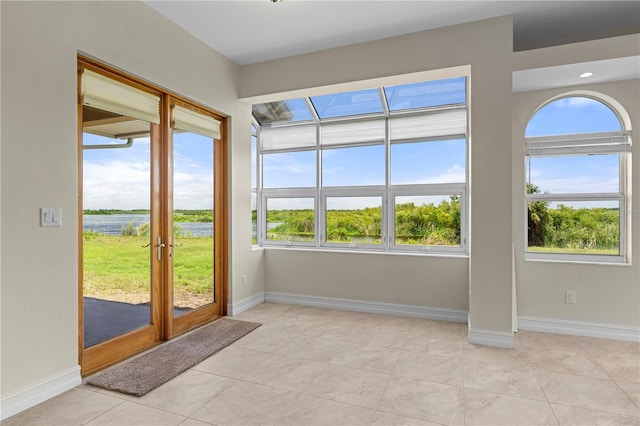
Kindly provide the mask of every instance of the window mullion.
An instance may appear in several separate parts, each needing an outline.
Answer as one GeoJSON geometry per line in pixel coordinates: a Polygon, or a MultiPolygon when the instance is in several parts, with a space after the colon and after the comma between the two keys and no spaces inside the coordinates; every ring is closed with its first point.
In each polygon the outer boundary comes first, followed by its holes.
{"type": "Polygon", "coordinates": [[[385,120],[385,190],[383,200],[383,212],[382,210],[383,220],[382,235],[384,247],[386,251],[390,250],[395,233],[395,228],[394,224],[395,220],[394,215],[394,211],[391,207],[390,189],[391,185],[391,163],[390,152],[391,148],[390,139],[390,121],[388,117],[385,120]]]}
{"type": "Polygon", "coordinates": [[[624,199],[624,195],[620,193],[553,193],[551,194],[525,194],[525,199],[532,202],[541,201],[551,202],[558,201],[589,201],[612,200],[619,201],[624,199]]]}
{"type": "MultiPolygon", "coordinates": [[[[316,147],[315,145],[316,153],[316,201],[315,205],[316,213],[316,238],[315,245],[318,249],[321,246],[326,236],[326,217],[324,214],[324,203],[322,199],[322,152],[320,148],[321,128],[319,121],[317,119],[316,130],[316,147]]],[[[313,107],[315,117],[317,117],[317,113],[313,107]]],[[[308,104],[311,104],[310,99],[308,104]]]]}
{"type": "Polygon", "coordinates": [[[263,156],[261,153],[261,130],[260,126],[255,126],[256,130],[256,165],[257,169],[256,174],[256,211],[257,215],[256,220],[256,231],[257,243],[260,247],[264,240],[263,232],[266,225],[266,215],[263,209],[264,204],[262,198],[262,170],[263,172],[262,161],[263,156]]]}
{"type": "MultiPolygon", "coordinates": [[[[466,103],[468,88],[464,90],[465,102],[416,108],[411,93],[405,110],[392,111],[386,100],[385,88],[377,88],[383,110],[374,114],[357,114],[323,119],[317,114],[316,99],[303,99],[314,121],[265,125],[258,146],[258,203],[262,240],[269,246],[285,246],[425,253],[466,254],[466,187],[468,180],[468,111],[466,103]],[[395,131],[399,139],[392,141],[398,145],[415,143],[415,153],[407,158],[407,170],[404,171],[403,154],[398,153],[398,171],[395,179],[405,185],[392,185],[392,157],[396,152],[391,139],[395,131]],[[286,160],[298,160],[310,172],[310,154],[295,154],[304,151],[315,151],[315,188],[310,180],[311,175],[305,174],[306,180],[298,179],[299,172],[288,172],[286,160]],[[438,175],[445,165],[434,159],[441,146],[447,149],[441,155],[451,157],[452,177],[444,180],[458,182],[417,184],[413,182],[435,181],[430,175],[438,175]],[[305,214],[303,226],[287,209],[307,209],[313,196],[315,242],[309,238],[309,211],[305,214]],[[406,201],[398,199],[398,203],[416,203],[415,212],[410,204],[399,206],[404,221],[399,229],[400,237],[396,236],[396,196],[407,196],[406,201]],[[422,210],[446,213],[442,219],[414,219],[411,215],[422,215],[422,210]],[[452,216],[456,220],[460,213],[460,245],[452,229],[452,216]],[[281,226],[274,232],[266,229],[269,210],[277,213],[272,216],[273,226],[281,226]],[[450,195],[460,196],[459,204],[449,199],[450,195]],[[460,152],[463,141],[466,147],[464,160],[460,152]],[[459,171],[463,160],[465,168],[464,179],[459,171]],[[331,238],[326,231],[331,220],[331,238]],[[433,163],[437,169],[427,171],[433,163]],[[426,148],[426,142],[435,142],[426,148]]],[[[408,94],[415,88],[407,86],[408,94]]]]}

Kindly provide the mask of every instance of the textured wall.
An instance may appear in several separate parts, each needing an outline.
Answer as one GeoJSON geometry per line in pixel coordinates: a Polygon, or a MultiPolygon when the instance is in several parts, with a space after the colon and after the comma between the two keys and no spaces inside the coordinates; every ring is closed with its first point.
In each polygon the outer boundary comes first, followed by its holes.
{"type": "Polygon", "coordinates": [[[37,385],[77,366],[78,357],[77,334],[77,198],[76,57],[80,51],[231,116],[231,207],[231,238],[230,280],[235,284],[238,274],[250,274],[250,285],[231,289],[231,300],[263,291],[261,252],[251,252],[249,199],[250,181],[250,106],[237,100],[238,67],[141,2],[2,2],[2,140],[1,155],[2,209],[1,213],[2,345],[2,399],[37,385]],[[39,207],[62,207],[64,225],[60,228],[39,228],[39,207]]]}
{"type": "MultiPolygon", "coordinates": [[[[365,270],[379,270],[379,265],[387,265],[398,281],[407,276],[403,289],[414,297],[415,304],[424,303],[431,307],[469,306],[473,328],[503,332],[511,330],[511,103],[512,20],[509,16],[406,35],[241,67],[241,97],[257,101],[274,96],[282,99],[295,95],[370,87],[380,84],[397,84],[412,75],[445,68],[466,67],[471,77],[470,114],[470,206],[471,210],[470,259],[453,261],[436,257],[403,259],[401,269],[396,256],[340,254],[340,262],[353,262],[353,268],[336,268],[344,273],[328,272],[332,278],[321,287],[311,288],[300,280],[301,274],[280,272],[281,265],[305,264],[307,276],[326,275],[327,263],[317,261],[317,252],[294,253],[290,252],[269,253],[266,258],[266,288],[270,291],[286,288],[291,292],[318,295],[322,293],[348,294],[348,298],[391,302],[407,298],[400,294],[392,294],[387,290],[391,286],[389,273],[370,276],[365,270]],[[344,287],[358,281],[358,287],[348,292],[344,287]],[[418,279],[428,269],[433,275],[418,279]],[[358,279],[359,275],[368,276],[365,283],[358,279]],[[469,295],[459,291],[468,285],[469,295]],[[451,279],[449,290],[443,284],[451,279]]],[[[336,257],[327,255],[333,266],[336,257]]]]}
{"type": "Polygon", "coordinates": [[[624,81],[527,92],[514,94],[513,135],[514,144],[513,157],[513,194],[514,240],[517,254],[516,259],[518,314],[522,316],[640,327],[640,216],[638,207],[640,198],[640,147],[638,141],[638,130],[640,126],[640,80],[624,81]],[[617,101],[630,117],[633,133],[631,195],[632,206],[630,244],[632,257],[630,265],[580,264],[565,262],[544,262],[524,261],[525,235],[524,196],[522,190],[525,178],[523,154],[524,146],[524,131],[529,120],[539,106],[556,96],[575,91],[596,96],[608,96],[617,101]],[[566,290],[577,291],[577,304],[564,304],[564,294],[566,290]]]}

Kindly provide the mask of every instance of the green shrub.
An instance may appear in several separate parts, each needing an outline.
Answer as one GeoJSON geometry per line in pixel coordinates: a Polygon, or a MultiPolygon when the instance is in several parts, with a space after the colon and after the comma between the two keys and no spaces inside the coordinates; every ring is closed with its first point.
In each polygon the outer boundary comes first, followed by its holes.
{"type": "Polygon", "coordinates": [[[121,236],[150,236],[150,224],[148,221],[143,223],[138,226],[135,225],[135,218],[128,223],[128,224],[121,227],[121,236]]]}

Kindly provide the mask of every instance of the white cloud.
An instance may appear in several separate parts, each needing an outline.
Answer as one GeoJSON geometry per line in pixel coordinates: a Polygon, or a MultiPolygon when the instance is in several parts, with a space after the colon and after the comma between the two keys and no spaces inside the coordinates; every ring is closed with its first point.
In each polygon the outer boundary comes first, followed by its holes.
{"type": "Polygon", "coordinates": [[[448,202],[451,200],[450,196],[401,196],[396,198],[396,204],[414,203],[416,206],[432,204],[438,206],[443,200],[448,202]]]}
{"type": "MultiPolygon", "coordinates": [[[[150,204],[150,164],[146,162],[135,162],[112,161],[96,163],[85,162],[83,170],[83,203],[85,209],[148,209],[150,204]]],[[[213,179],[210,171],[194,168],[196,172],[192,173],[176,172],[174,176],[175,195],[174,202],[176,209],[208,209],[213,205],[213,179]]]]}
{"type": "Polygon", "coordinates": [[[266,171],[274,171],[292,173],[306,173],[310,172],[311,165],[302,162],[296,159],[295,156],[288,154],[273,154],[264,157],[263,170],[266,171]]]}
{"type": "Polygon", "coordinates": [[[558,108],[571,108],[588,107],[592,107],[603,106],[602,103],[593,99],[584,97],[570,97],[566,98],[562,98],[551,103],[558,108]]]}
{"type": "Polygon", "coordinates": [[[362,209],[370,207],[378,208],[382,206],[382,201],[381,197],[328,197],[327,204],[328,210],[351,210],[362,209]]]}
{"type": "Polygon", "coordinates": [[[277,198],[267,198],[267,210],[284,210],[288,209],[299,210],[313,210],[314,206],[314,198],[277,198]]]}
{"type": "Polygon", "coordinates": [[[189,173],[174,173],[174,209],[213,209],[213,175],[204,173],[199,174],[189,173]]]}
{"type": "Polygon", "coordinates": [[[618,179],[612,177],[604,179],[600,177],[592,175],[582,175],[582,176],[551,178],[546,179],[543,177],[536,179],[532,179],[532,183],[538,186],[541,192],[558,193],[605,193],[618,192],[619,184],[618,179]]]}
{"type": "Polygon", "coordinates": [[[406,184],[415,184],[438,183],[462,183],[466,181],[466,174],[465,167],[458,164],[454,164],[453,166],[447,169],[442,173],[437,175],[425,176],[414,180],[410,182],[406,182],[406,184]]]}
{"type": "Polygon", "coordinates": [[[97,163],[85,162],[83,170],[84,209],[148,209],[150,201],[150,164],[146,162],[129,163],[120,161],[114,161],[106,163],[97,163]]]}

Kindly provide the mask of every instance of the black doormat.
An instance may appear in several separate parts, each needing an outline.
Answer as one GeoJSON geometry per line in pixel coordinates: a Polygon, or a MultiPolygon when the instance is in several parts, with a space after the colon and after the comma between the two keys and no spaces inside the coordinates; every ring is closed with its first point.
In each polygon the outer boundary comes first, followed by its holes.
{"type": "Polygon", "coordinates": [[[221,318],[192,332],[163,344],[135,357],[120,363],[88,377],[86,382],[91,385],[114,391],[136,396],[142,396],[163,384],[244,336],[261,325],[258,323],[221,318]]]}

